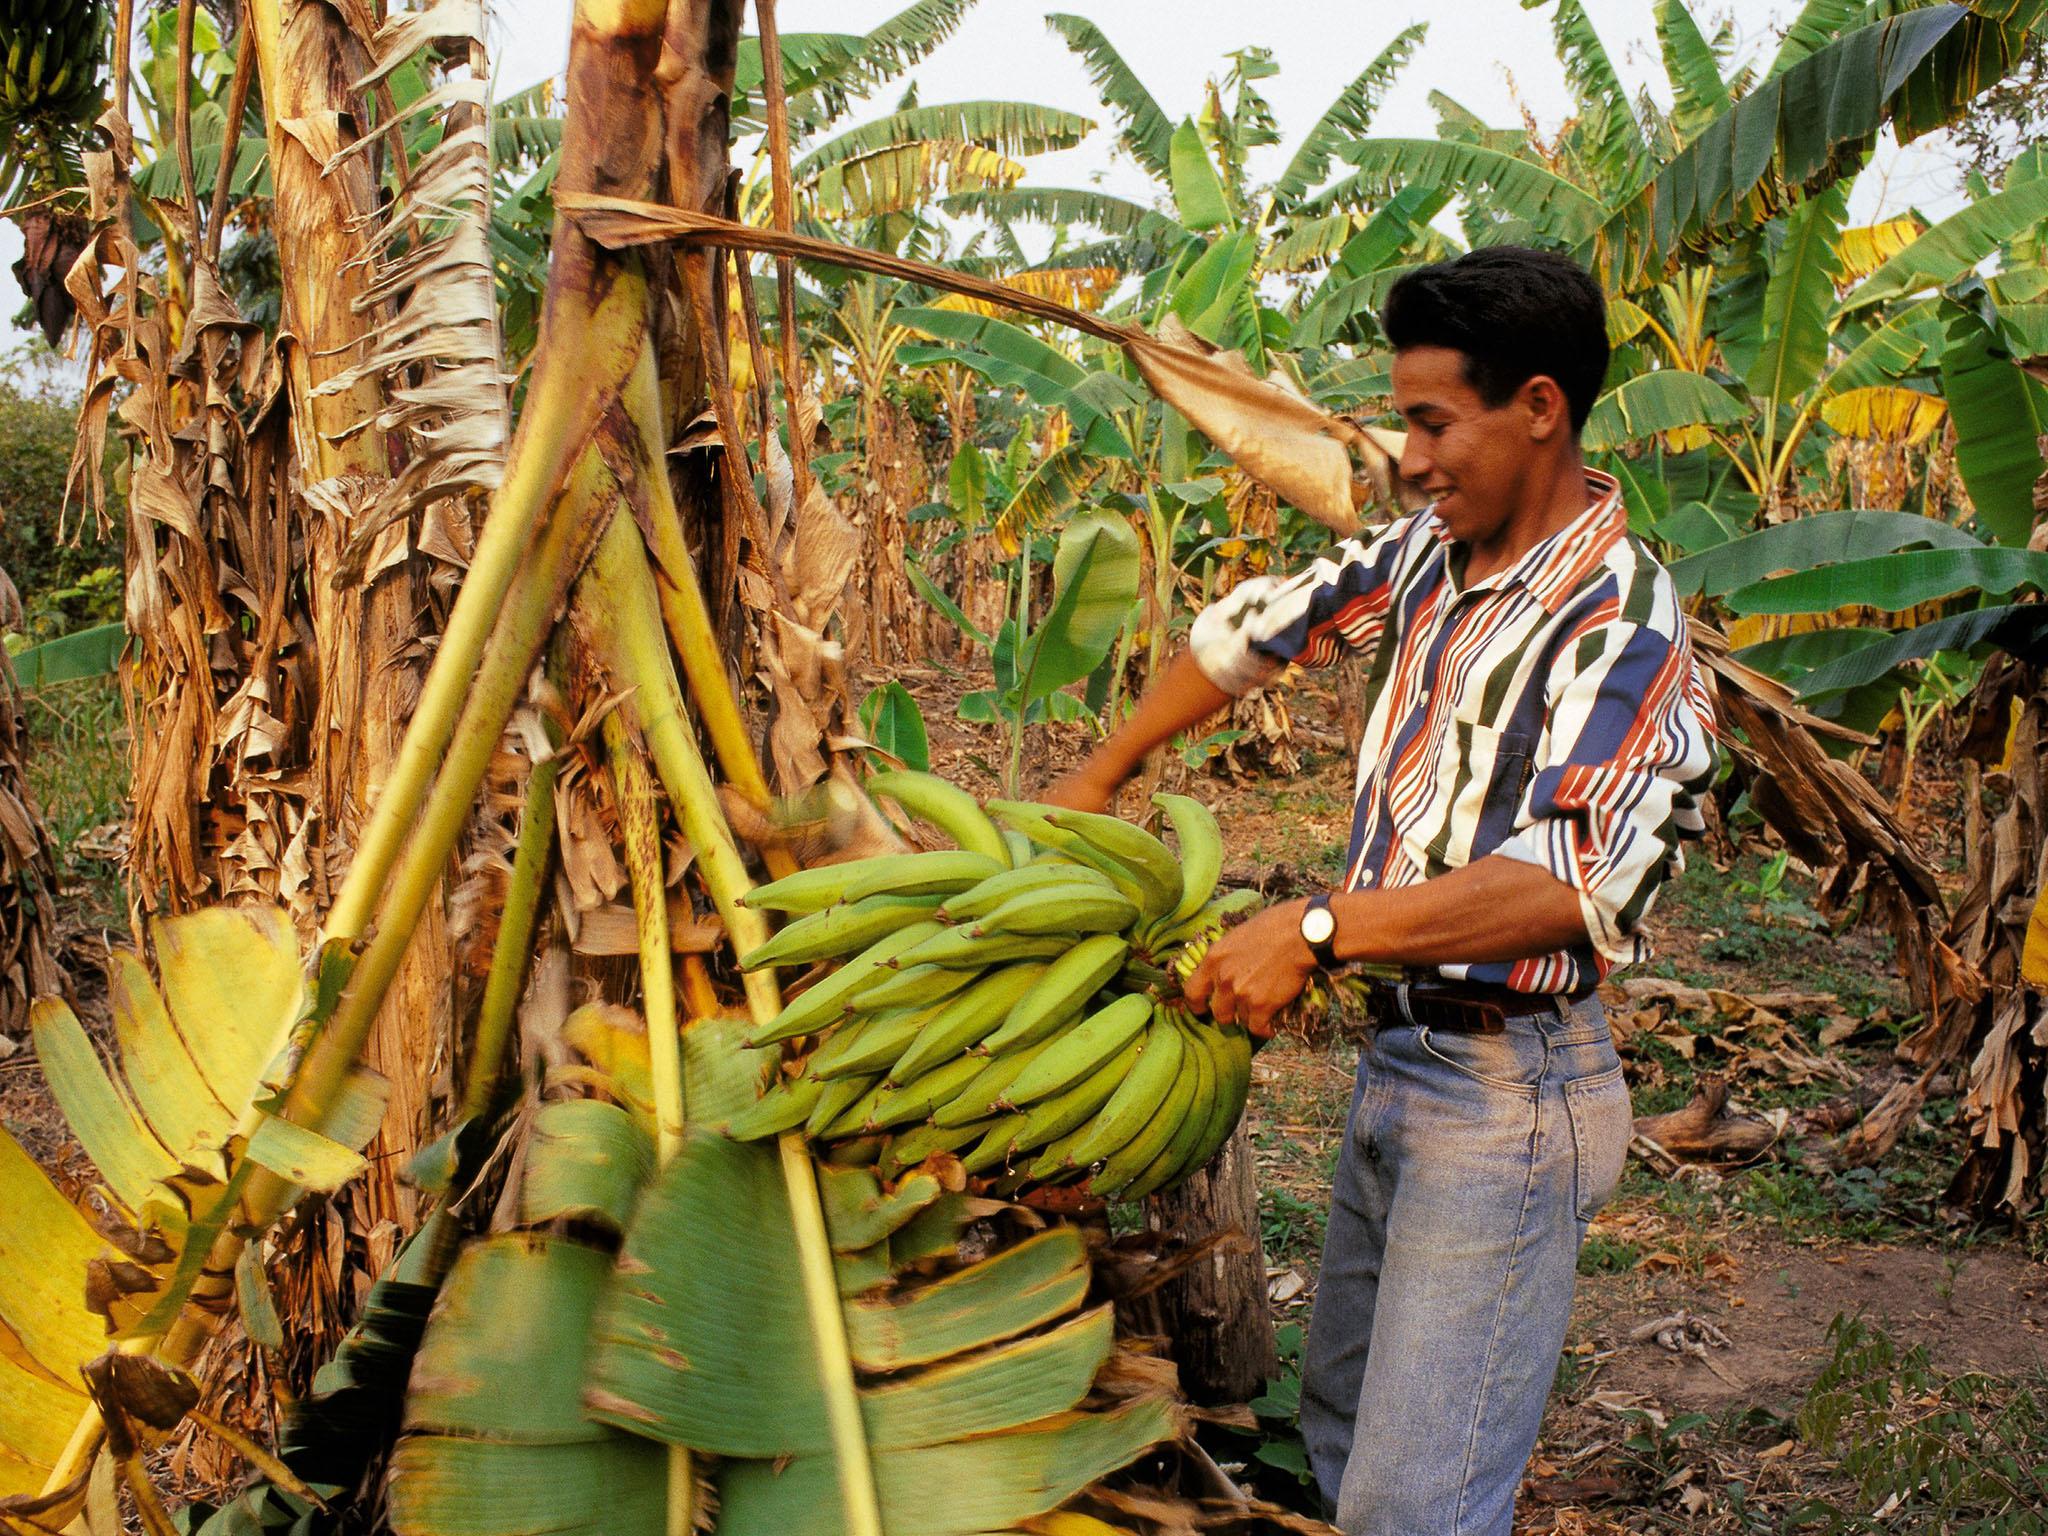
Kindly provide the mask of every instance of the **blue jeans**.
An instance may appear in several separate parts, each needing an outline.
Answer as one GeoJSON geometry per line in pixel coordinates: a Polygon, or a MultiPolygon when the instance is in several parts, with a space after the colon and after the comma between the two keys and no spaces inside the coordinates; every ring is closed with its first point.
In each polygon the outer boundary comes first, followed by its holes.
{"type": "Polygon", "coordinates": [[[1631,1133],[1627,1090],[1599,1002],[1590,1000],[1510,1023],[1503,1034],[1448,1033],[1401,1022],[1376,1030],[1363,1050],[1339,1163],[1305,1360],[1301,1416],[1310,1463],[1338,1524],[1349,1536],[1510,1536],[1515,1489],[1533,1448],[1567,1330],[1579,1248],[1588,1223],[1619,1182],[1631,1133]]]}

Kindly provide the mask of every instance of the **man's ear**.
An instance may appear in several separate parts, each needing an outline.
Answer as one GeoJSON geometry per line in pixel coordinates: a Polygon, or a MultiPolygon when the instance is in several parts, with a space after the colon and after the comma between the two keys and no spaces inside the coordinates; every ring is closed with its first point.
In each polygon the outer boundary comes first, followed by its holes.
{"type": "Polygon", "coordinates": [[[1519,392],[1529,418],[1530,437],[1535,441],[1547,441],[1560,433],[1570,433],[1570,409],[1568,399],[1560,385],[1549,375],[1538,374],[1526,381],[1519,392]]]}

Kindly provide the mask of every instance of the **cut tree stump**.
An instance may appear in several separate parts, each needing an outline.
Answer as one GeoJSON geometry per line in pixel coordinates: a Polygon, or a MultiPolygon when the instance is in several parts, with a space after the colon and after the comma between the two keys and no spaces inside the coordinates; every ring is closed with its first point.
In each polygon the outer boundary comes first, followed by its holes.
{"type": "Polygon", "coordinates": [[[1215,1161],[1176,1190],[1147,1201],[1149,1229],[1192,1244],[1233,1229],[1248,1241],[1221,1249],[1162,1286],[1157,1295],[1162,1322],[1186,1397],[1200,1405],[1243,1403],[1258,1395],[1278,1370],[1259,1228],[1253,1160],[1246,1127],[1241,1122],[1215,1161]]]}

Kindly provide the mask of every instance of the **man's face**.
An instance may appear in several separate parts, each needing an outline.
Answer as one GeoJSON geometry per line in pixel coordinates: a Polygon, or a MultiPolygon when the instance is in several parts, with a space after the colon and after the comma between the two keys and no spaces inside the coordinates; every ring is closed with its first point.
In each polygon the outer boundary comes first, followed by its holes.
{"type": "Polygon", "coordinates": [[[1392,369],[1393,403],[1407,425],[1407,445],[1400,462],[1401,476],[1422,486],[1454,539],[1483,545],[1497,535],[1518,504],[1518,490],[1536,454],[1538,434],[1531,431],[1542,411],[1530,409],[1528,384],[1499,407],[1490,407],[1466,378],[1464,354],[1452,348],[1420,346],[1396,352],[1392,369]]]}

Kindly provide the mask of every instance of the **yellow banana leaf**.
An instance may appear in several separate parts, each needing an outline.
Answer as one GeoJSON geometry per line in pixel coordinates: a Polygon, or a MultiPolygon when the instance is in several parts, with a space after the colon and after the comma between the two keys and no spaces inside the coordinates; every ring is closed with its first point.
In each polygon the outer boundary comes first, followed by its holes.
{"type": "Polygon", "coordinates": [[[1909,446],[1922,445],[1947,415],[1947,404],[1941,397],[1900,386],[1872,386],[1849,390],[1826,401],[1820,410],[1824,421],[1837,432],[1851,438],[1898,440],[1909,446]]]}
{"type": "MultiPolygon", "coordinates": [[[[1115,266],[1083,266],[1035,269],[1004,275],[995,279],[1007,288],[1087,311],[1097,311],[1122,280],[1125,273],[1115,266]]],[[[993,317],[1005,312],[1006,308],[979,297],[950,293],[934,301],[931,308],[958,310],[993,317]]]]}
{"type": "Polygon", "coordinates": [[[1907,215],[1871,225],[1847,228],[1841,231],[1837,250],[1843,269],[1840,281],[1845,286],[1854,286],[1919,237],[1927,227],[1916,216],[1907,215]]]}
{"type": "MultiPolygon", "coordinates": [[[[81,1368],[108,1350],[113,1335],[153,1340],[177,1318],[213,1240],[234,1216],[248,1169],[263,1166],[298,1186],[332,1190],[363,1168],[360,1152],[381,1120],[384,1084],[361,1071],[320,1133],[271,1115],[294,1028],[305,1015],[307,992],[292,925],[281,909],[211,908],[159,921],[152,929],[161,982],[153,981],[141,957],[118,951],[109,962],[109,992],[118,1060],[105,1063],[81,1023],[60,1000],[43,1000],[30,1013],[34,1045],[53,1097],[96,1168],[115,1215],[103,1236],[11,1137],[0,1131],[0,1497],[33,1496],[43,1488],[92,1405],[79,1385],[81,1368]]],[[[84,1490],[38,1520],[62,1526],[84,1490]]]]}

